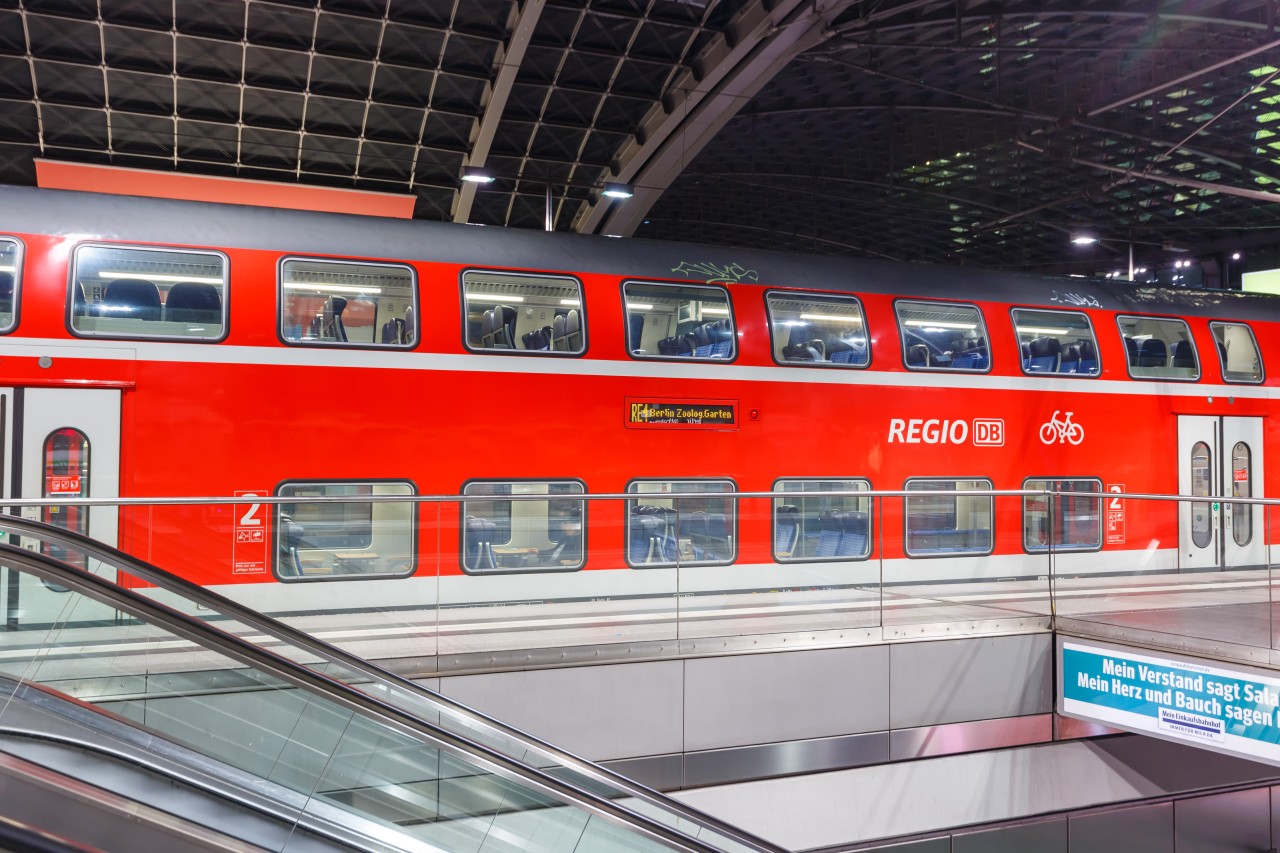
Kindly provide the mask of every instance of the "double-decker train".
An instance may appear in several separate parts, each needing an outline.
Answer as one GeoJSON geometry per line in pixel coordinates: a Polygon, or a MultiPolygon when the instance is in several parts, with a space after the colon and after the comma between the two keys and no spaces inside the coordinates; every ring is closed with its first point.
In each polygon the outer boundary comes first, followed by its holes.
{"type": "MultiPolygon", "coordinates": [[[[670,588],[678,566],[682,593],[1041,576],[1051,549],[1060,571],[1114,573],[1264,565],[1268,555],[1262,509],[1206,500],[1276,492],[1264,462],[1278,438],[1269,365],[1280,364],[1280,305],[1263,296],[642,241],[7,187],[0,191],[0,408],[3,499],[204,496],[281,497],[284,503],[149,507],[28,507],[25,512],[86,533],[272,612],[311,612],[329,607],[414,606],[641,596],[670,588]],[[1157,505],[1071,494],[1109,492],[1203,495],[1205,502],[1157,505]],[[1056,490],[1062,497],[993,498],[964,493],[992,489],[1056,490]],[[872,500],[858,491],[922,491],[916,498],[872,500]],[[440,504],[395,501],[413,495],[463,495],[440,504]],[[582,494],[621,494],[630,500],[584,501],[582,494]],[[774,499],[735,496],[774,490],[774,499]]],[[[0,584],[6,613],[57,613],[60,590],[33,584],[0,584]]]]}

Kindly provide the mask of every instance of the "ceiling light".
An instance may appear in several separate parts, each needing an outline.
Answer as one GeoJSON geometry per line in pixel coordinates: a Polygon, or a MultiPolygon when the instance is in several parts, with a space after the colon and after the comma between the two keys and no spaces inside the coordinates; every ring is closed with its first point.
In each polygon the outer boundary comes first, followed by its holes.
{"type": "Polygon", "coordinates": [[[1233,260],[1237,260],[1237,261],[1241,259],[1241,253],[1239,252],[1234,252],[1231,256],[1232,261],[1233,260]]]}
{"type": "Polygon", "coordinates": [[[486,301],[498,303],[513,302],[524,302],[525,298],[521,296],[493,294],[477,293],[468,293],[465,298],[469,301],[486,301]]]}
{"type": "Polygon", "coordinates": [[[177,283],[197,283],[218,285],[223,283],[223,277],[180,275],[168,275],[121,271],[102,271],[98,273],[99,278],[108,279],[141,278],[154,282],[177,283]]]}
{"type": "Polygon", "coordinates": [[[13,265],[0,265],[0,272],[15,273],[17,268],[13,265]]]}
{"type": "Polygon", "coordinates": [[[489,184],[494,182],[496,178],[489,170],[478,167],[467,166],[463,168],[462,176],[462,180],[475,183],[489,184]]]}
{"type": "Polygon", "coordinates": [[[1065,335],[1070,333],[1070,330],[1063,328],[1056,328],[1029,326],[1018,326],[1018,330],[1019,334],[1027,333],[1032,334],[1057,335],[1065,335]]]}
{"type": "Polygon", "coordinates": [[[906,320],[904,325],[908,326],[917,327],[955,329],[972,330],[977,328],[976,324],[972,323],[947,322],[939,321],[917,320],[906,320]]]}
{"type": "Polygon", "coordinates": [[[707,315],[728,316],[730,311],[726,308],[716,307],[704,307],[700,310],[702,314],[707,315]]]}
{"type": "Polygon", "coordinates": [[[798,316],[801,320],[824,321],[831,321],[861,326],[861,318],[856,316],[813,313],[803,313],[798,316]]]}
{"type": "Polygon", "coordinates": [[[631,198],[634,193],[633,187],[629,184],[621,183],[605,183],[601,194],[609,198],[622,199],[631,198]]]}
{"type": "Polygon", "coordinates": [[[579,299],[560,299],[559,304],[563,306],[569,306],[578,307],[582,304],[579,299]]]}
{"type": "Polygon", "coordinates": [[[381,294],[383,288],[372,286],[355,286],[331,284],[319,282],[294,281],[283,284],[283,290],[303,290],[314,291],[318,293],[343,293],[366,294],[381,294]]]}
{"type": "Polygon", "coordinates": [[[628,310],[638,310],[643,311],[652,310],[655,306],[652,304],[648,303],[628,302],[627,305],[628,310]]]}
{"type": "Polygon", "coordinates": [[[1086,245],[1090,245],[1098,242],[1098,238],[1093,234],[1082,232],[1072,234],[1071,241],[1073,244],[1082,246],[1086,245]]]}

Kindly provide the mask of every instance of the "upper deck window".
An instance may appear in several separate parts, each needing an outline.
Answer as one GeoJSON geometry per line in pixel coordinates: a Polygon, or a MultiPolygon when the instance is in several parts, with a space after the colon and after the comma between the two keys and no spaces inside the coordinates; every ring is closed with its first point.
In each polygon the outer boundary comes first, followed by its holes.
{"type": "Polygon", "coordinates": [[[1200,374],[1196,352],[1186,321],[1175,319],[1135,316],[1119,316],[1117,320],[1125,345],[1130,375],[1134,378],[1196,380],[1200,374]]]}
{"type": "Polygon", "coordinates": [[[634,358],[682,358],[727,361],[736,357],[736,339],[731,308],[727,292],[722,288],[709,286],[654,284],[628,281],[622,289],[626,307],[628,348],[634,358]]]}
{"type": "Polygon", "coordinates": [[[976,306],[953,303],[900,300],[895,304],[904,350],[904,363],[910,370],[950,370],[974,372],[987,372],[990,368],[987,334],[981,312],[976,306]]]}
{"type": "Polygon", "coordinates": [[[1024,372],[1030,374],[1061,374],[1079,376],[1097,376],[1100,372],[1095,336],[1087,316],[1076,311],[1013,309],[1012,315],[1021,351],[1021,365],[1024,372]]]}
{"type": "Polygon", "coordinates": [[[124,338],[152,337],[207,341],[220,340],[226,332],[228,265],[225,255],[210,251],[91,245],[80,245],[75,250],[71,283],[71,329],[76,335],[124,338]]]}
{"type": "Polygon", "coordinates": [[[503,273],[487,271],[468,271],[463,274],[465,325],[465,341],[468,348],[477,351],[582,354],[586,347],[586,328],[581,284],[574,278],[561,276],[503,273]]]}
{"type": "Polygon", "coordinates": [[[781,364],[815,364],[851,367],[866,367],[870,360],[869,345],[861,303],[854,297],[805,295],[774,291],[765,296],[770,319],[774,360],[781,364]]]}
{"type": "Polygon", "coordinates": [[[12,331],[16,325],[18,300],[20,289],[22,266],[22,244],[11,238],[0,238],[0,334],[12,331]]]}
{"type": "Polygon", "coordinates": [[[1261,383],[1264,377],[1262,362],[1253,333],[1249,326],[1240,323],[1212,322],[1210,326],[1216,342],[1222,367],[1223,381],[1235,383],[1261,383]]]}
{"type": "Polygon", "coordinates": [[[410,348],[417,343],[415,318],[417,295],[416,279],[411,267],[396,264],[301,258],[287,258],[281,262],[279,278],[281,314],[281,337],[286,343],[321,345],[410,348]]]}

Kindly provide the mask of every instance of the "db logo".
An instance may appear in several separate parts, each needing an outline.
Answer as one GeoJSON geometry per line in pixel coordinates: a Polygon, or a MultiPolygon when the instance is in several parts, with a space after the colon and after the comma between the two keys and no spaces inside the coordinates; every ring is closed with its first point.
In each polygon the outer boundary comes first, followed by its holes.
{"type": "Polygon", "coordinates": [[[999,419],[974,419],[973,424],[973,444],[980,446],[1003,446],[1005,442],[1004,435],[1004,421],[999,419]]]}

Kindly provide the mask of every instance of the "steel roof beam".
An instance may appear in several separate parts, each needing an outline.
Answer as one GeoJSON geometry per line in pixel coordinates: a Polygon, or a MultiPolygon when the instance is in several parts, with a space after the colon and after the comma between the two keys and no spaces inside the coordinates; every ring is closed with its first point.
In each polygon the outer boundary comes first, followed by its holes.
{"type": "Polygon", "coordinates": [[[782,0],[769,6],[762,0],[752,0],[691,64],[693,68],[674,79],[667,88],[663,101],[652,107],[635,136],[618,152],[615,179],[634,185],[635,195],[619,206],[604,198],[580,212],[574,223],[575,231],[632,236],[648,211],[686,166],[742,107],[796,56],[830,37],[830,23],[857,0],[836,0],[820,8],[806,0],[782,0]]]}
{"type": "MultiPolygon", "coordinates": [[[[471,151],[465,165],[482,168],[487,160],[526,52],[532,41],[537,22],[546,4],[546,0],[524,0],[522,6],[513,12],[509,39],[497,57],[494,80],[483,102],[483,115],[474,127],[471,151]]],[[[478,185],[472,182],[463,182],[455,198],[452,218],[454,222],[467,223],[470,218],[478,185]]]]}

